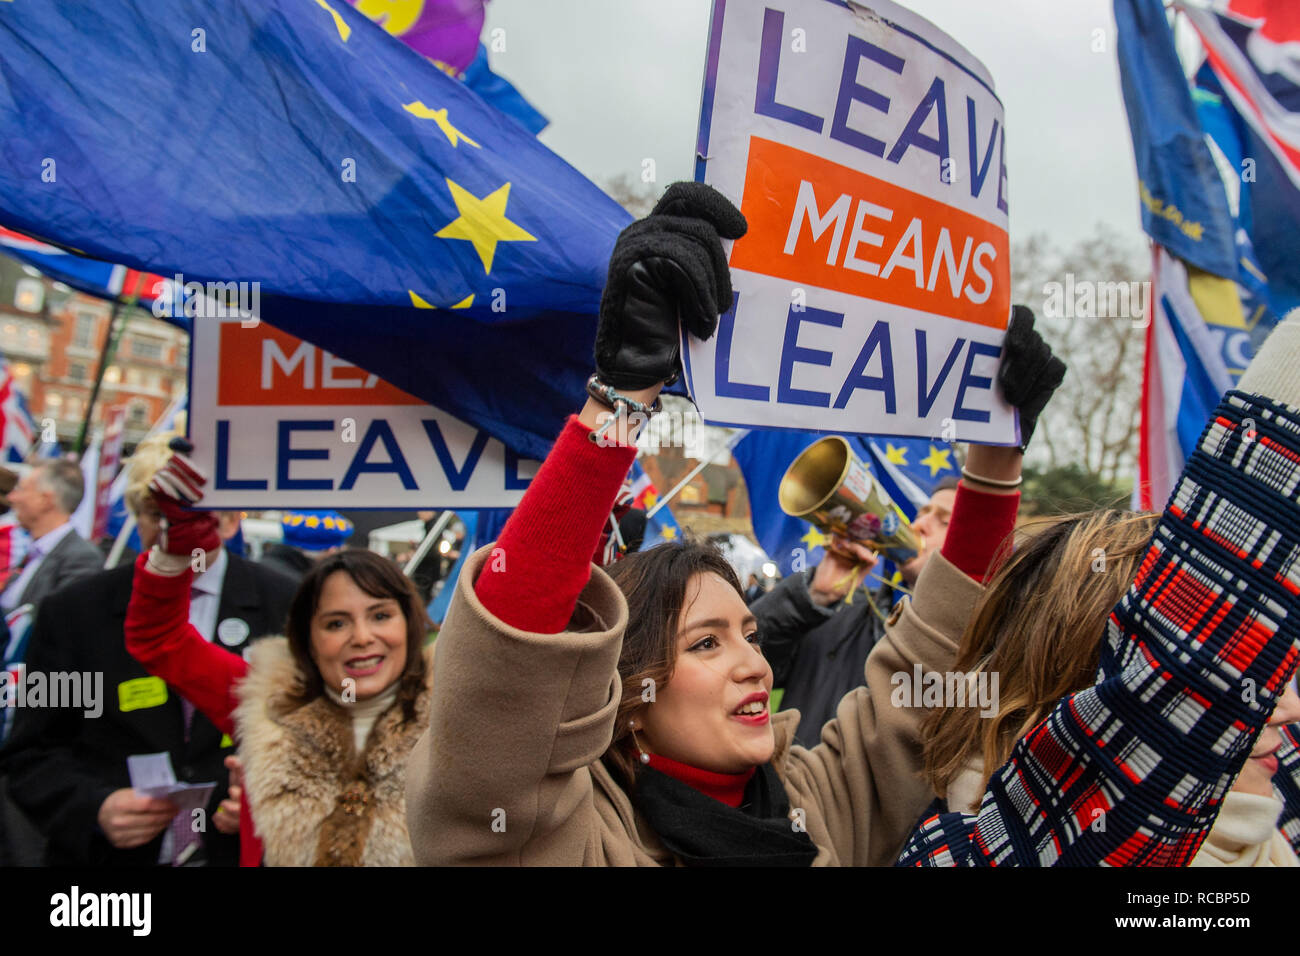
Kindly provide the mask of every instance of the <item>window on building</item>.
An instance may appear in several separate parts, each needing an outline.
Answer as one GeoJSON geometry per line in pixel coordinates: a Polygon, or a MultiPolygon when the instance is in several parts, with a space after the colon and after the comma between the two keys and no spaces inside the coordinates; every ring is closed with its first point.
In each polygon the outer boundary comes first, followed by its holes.
{"type": "Polygon", "coordinates": [[[144,339],[134,339],[131,351],[134,357],[147,360],[161,361],[163,357],[163,345],[159,341],[144,339]]]}
{"type": "Polygon", "coordinates": [[[121,371],[119,367],[112,365],[105,370],[103,378],[106,383],[115,385],[120,383],[121,379],[121,371]]]}
{"type": "Polygon", "coordinates": [[[57,417],[61,414],[63,404],[63,397],[57,393],[47,393],[44,398],[45,410],[47,414],[57,417]]]}
{"type": "Polygon", "coordinates": [[[45,286],[40,278],[22,278],[17,280],[15,288],[14,306],[19,310],[33,313],[41,311],[45,297],[45,286]]]}
{"type": "Polygon", "coordinates": [[[87,381],[88,373],[85,364],[73,362],[68,365],[68,376],[71,381],[80,383],[87,381]]]}
{"type": "Polygon", "coordinates": [[[145,427],[149,424],[149,412],[148,405],[143,402],[135,402],[130,405],[128,410],[127,423],[128,427],[138,428],[145,427]]]}
{"type": "Polygon", "coordinates": [[[84,416],[85,406],[83,400],[78,397],[70,397],[66,404],[66,418],[70,420],[79,420],[84,416]]]}
{"type": "Polygon", "coordinates": [[[127,369],[125,375],[125,381],[127,385],[138,387],[142,384],[143,379],[141,371],[133,367],[127,369]]]}
{"type": "Polygon", "coordinates": [[[80,348],[93,348],[93,343],[95,324],[95,317],[93,313],[83,311],[76,314],[73,338],[73,345],[80,348]]]}

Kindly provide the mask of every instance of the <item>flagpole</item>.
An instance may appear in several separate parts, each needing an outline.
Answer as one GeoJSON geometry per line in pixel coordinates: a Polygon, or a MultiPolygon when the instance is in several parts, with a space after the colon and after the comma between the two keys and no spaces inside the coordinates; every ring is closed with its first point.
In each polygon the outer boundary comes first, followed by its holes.
{"type": "Polygon", "coordinates": [[[647,521],[651,518],[687,485],[696,476],[715,459],[721,451],[730,451],[744,437],[749,433],[749,429],[739,429],[731,434],[723,446],[704,459],[673,487],[669,492],[657,499],[656,503],[646,513],[647,521]]]}
{"type": "Polygon", "coordinates": [[[403,574],[410,578],[422,559],[427,555],[436,539],[450,522],[455,513],[451,508],[443,511],[423,539],[415,552],[403,568],[403,574]]]}
{"type": "Polygon", "coordinates": [[[134,515],[128,512],[127,516],[111,548],[104,565],[105,571],[116,567],[125,549],[126,544],[137,523],[134,515]]]}
{"type": "Polygon", "coordinates": [[[127,295],[115,297],[111,315],[106,344],[100,360],[77,441],[76,454],[84,453],[87,437],[104,374],[116,351],[117,345],[130,319],[130,310],[134,308],[139,299],[142,274],[137,274],[136,280],[133,290],[127,295]]]}

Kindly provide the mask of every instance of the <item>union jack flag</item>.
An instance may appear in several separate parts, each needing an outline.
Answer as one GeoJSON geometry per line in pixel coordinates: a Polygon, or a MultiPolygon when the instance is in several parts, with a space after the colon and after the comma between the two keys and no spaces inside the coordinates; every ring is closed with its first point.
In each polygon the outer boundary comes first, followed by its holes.
{"type": "Polygon", "coordinates": [[[0,459],[12,463],[22,462],[31,448],[36,429],[34,421],[28,409],[25,396],[19,389],[7,362],[0,357],[0,459]]]}
{"type": "Polygon", "coordinates": [[[1179,5],[1199,34],[1209,63],[1239,113],[1269,147],[1294,186],[1300,190],[1300,10],[1292,0],[1221,0],[1214,12],[1187,5],[1179,5]]]}

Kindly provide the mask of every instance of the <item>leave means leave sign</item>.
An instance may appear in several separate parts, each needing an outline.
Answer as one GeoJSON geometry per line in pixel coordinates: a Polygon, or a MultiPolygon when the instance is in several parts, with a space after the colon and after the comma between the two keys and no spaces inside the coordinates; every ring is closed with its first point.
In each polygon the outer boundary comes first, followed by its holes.
{"type": "Polygon", "coordinates": [[[695,174],[740,204],[751,229],[728,252],[737,300],[712,340],[687,342],[687,382],[705,418],[717,423],[1011,443],[1018,441],[1017,418],[993,384],[1011,306],[1004,112],[987,71],[969,53],[930,23],[887,1],[861,7],[830,0],[715,0],[695,174]]]}

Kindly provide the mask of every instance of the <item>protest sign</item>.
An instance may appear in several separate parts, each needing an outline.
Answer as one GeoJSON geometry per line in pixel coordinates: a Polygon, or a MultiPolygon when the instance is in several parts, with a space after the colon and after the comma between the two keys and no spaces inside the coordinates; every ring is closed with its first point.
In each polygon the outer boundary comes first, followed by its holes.
{"type": "Polygon", "coordinates": [[[709,342],[684,342],[688,385],[706,420],[721,424],[912,436],[1011,444],[1018,438],[1016,415],[993,384],[1010,308],[1004,113],[987,70],[965,50],[925,20],[887,1],[866,6],[818,0],[714,0],[695,176],[740,204],[750,231],[728,251],[737,300],[709,342]]]}
{"type": "MultiPolygon", "coordinates": [[[[516,506],[539,463],[515,455],[484,431],[431,406],[326,351],[261,322],[248,323],[237,317],[195,319],[191,355],[189,436],[195,447],[193,458],[210,476],[204,506],[216,508],[465,508],[516,506]]],[[[438,351],[432,348],[430,374],[452,375],[450,368],[433,366],[438,351]]]]}

